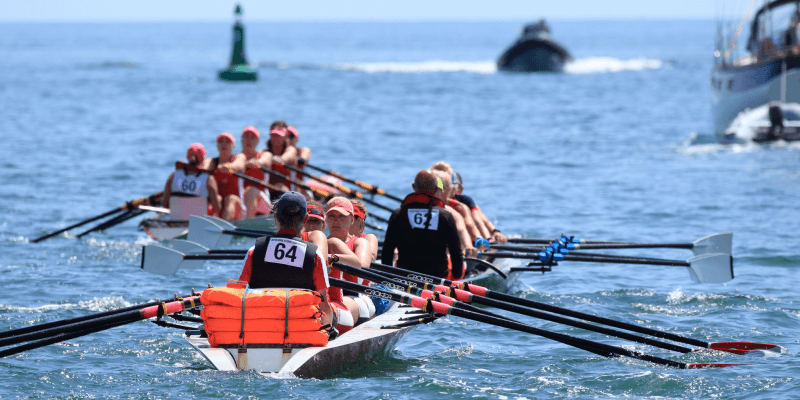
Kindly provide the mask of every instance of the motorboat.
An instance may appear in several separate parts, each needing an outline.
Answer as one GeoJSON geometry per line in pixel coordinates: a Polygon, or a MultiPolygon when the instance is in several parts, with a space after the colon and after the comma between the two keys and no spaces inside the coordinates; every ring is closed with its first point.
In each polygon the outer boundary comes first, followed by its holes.
{"type": "Polygon", "coordinates": [[[572,58],[566,49],[552,39],[550,29],[543,18],[539,22],[530,24],[525,27],[521,36],[516,42],[501,55],[497,62],[498,70],[513,72],[563,72],[564,64],[572,58]]]}

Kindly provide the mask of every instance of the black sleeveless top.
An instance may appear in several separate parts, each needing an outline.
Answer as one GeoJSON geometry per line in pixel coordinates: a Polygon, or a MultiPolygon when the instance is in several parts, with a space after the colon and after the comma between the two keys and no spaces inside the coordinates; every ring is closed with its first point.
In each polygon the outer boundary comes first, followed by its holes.
{"type": "Polygon", "coordinates": [[[279,234],[271,237],[261,237],[257,239],[252,256],[252,266],[250,284],[250,288],[270,288],[279,287],[315,290],[313,279],[316,255],[318,247],[312,243],[303,241],[297,236],[286,234],[279,234]]]}

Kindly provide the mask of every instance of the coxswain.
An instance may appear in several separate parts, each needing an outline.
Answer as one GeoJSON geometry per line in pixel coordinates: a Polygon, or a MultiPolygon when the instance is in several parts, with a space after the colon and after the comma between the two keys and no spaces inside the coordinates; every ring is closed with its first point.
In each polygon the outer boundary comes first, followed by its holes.
{"type": "Polygon", "coordinates": [[[220,206],[217,185],[214,177],[201,168],[206,154],[204,146],[199,143],[193,143],[187,151],[187,164],[176,166],[176,170],[171,174],[166,182],[162,205],[170,210],[170,219],[181,220],[188,220],[190,215],[207,215],[209,205],[219,210],[220,206]]]}
{"type": "Polygon", "coordinates": [[[350,229],[350,234],[359,237],[366,239],[370,246],[370,251],[372,255],[371,261],[377,261],[378,245],[378,239],[376,235],[372,234],[364,234],[365,226],[365,219],[367,218],[368,214],[365,204],[357,199],[349,199],[353,206],[354,214],[354,221],[350,229]]]}
{"type": "Polygon", "coordinates": [[[303,237],[299,234],[307,217],[305,196],[296,192],[287,192],[275,204],[274,217],[278,230],[275,235],[258,238],[255,245],[248,250],[239,280],[247,282],[251,288],[294,288],[314,290],[323,298],[319,309],[326,314],[322,318],[322,324],[331,324],[333,315],[328,297],[329,284],[326,264],[327,240],[322,232],[311,232],[303,237]]]}
{"type": "MultiPolygon", "coordinates": [[[[339,254],[354,254],[357,258],[357,268],[368,268],[372,260],[370,246],[366,239],[350,234],[350,228],[353,223],[354,214],[353,205],[347,198],[336,196],[328,201],[325,208],[325,218],[329,233],[329,252],[336,252],[339,259],[343,259],[339,254]],[[346,247],[342,249],[339,243],[343,243],[346,247]]],[[[357,324],[372,317],[375,312],[374,304],[365,296],[355,293],[343,293],[343,302],[351,312],[357,324]]],[[[358,278],[344,272],[342,279],[359,284],[358,278]]],[[[338,276],[341,272],[333,268],[331,272],[331,276],[338,276]]]]}
{"type": "Polygon", "coordinates": [[[460,237],[453,214],[445,209],[442,199],[444,188],[442,180],[429,170],[421,170],[417,174],[412,185],[413,192],[405,198],[400,208],[394,210],[390,217],[385,236],[381,259],[382,264],[392,265],[396,249],[398,253],[397,262],[398,267],[443,278],[460,279],[463,275],[463,269],[455,268],[452,272],[448,265],[463,265],[463,260],[460,237]]]}
{"type": "Polygon", "coordinates": [[[221,209],[216,209],[214,213],[226,220],[234,220],[243,219],[245,215],[241,194],[240,179],[232,174],[235,172],[243,172],[244,168],[244,164],[236,160],[233,154],[233,150],[235,147],[235,139],[229,132],[224,132],[217,136],[216,140],[219,157],[204,160],[204,168],[212,173],[217,183],[221,207],[221,209]]]}
{"type": "Polygon", "coordinates": [[[490,221],[471,197],[463,194],[463,182],[460,174],[454,171],[454,176],[456,179],[453,185],[454,193],[455,193],[454,198],[468,207],[478,228],[481,232],[484,238],[488,238],[491,242],[496,243],[503,244],[507,243],[507,238],[490,221]]]}
{"type": "MultiPolygon", "coordinates": [[[[265,175],[261,168],[262,167],[261,158],[262,154],[266,150],[258,150],[257,147],[260,141],[260,133],[256,127],[252,126],[247,126],[242,133],[242,153],[237,155],[237,163],[244,163],[244,174],[262,181],[265,181],[265,175]]],[[[246,218],[253,218],[259,215],[265,215],[271,213],[271,205],[269,197],[263,187],[245,180],[243,183],[243,199],[246,210],[246,218]]]]}

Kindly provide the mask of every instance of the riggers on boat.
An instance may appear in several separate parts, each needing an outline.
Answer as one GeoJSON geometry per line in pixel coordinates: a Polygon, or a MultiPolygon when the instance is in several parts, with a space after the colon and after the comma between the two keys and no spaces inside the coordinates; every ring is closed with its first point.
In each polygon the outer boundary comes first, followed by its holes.
{"type": "MultiPolygon", "coordinates": [[[[140,229],[144,230],[147,234],[155,240],[170,240],[174,239],[185,238],[189,230],[189,219],[171,219],[168,215],[160,216],[156,218],[143,219],[139,224],[140,229]]],[[[272,213],[267,215],[260,215],[250,219],[228,221],[238,228],[247,229],[271,231],[276,229],[272,213]]]]}
{"type": "MultiPolygon", "coordinates": [[[[377,358],[391,353],[401,338],[410,332],[416,325],[408,321],[407,311],[412,309],[404,307],[396,303],[391,303],[387,310],[323,345],[315,345],[295,343],[255,344],[226,344],[215,347],[210,343],[208,333],[203,329],[186,331],[186,337],[188,342],[216,368],[223,371],[252,370],[267,374],[273,373],[309,378],[326,378],[345,370],[359,367],[377,358]]],[[[472,276],[465,280],[498,291],[507,291],[519,276],[520,272],[510,272],[511,268],[519,264],[520,260],[502,259],[495,263],[496,267],[508,275],[506,279],[482,263],[475,261],[468,261],[468,270],[472,276]]],[[[306,315],[310,310],[298,310],[292,302],[289,306],[290,318],[294,315],[306,315]]],[[[238,303],[241,312],[241,297],[231,296],[225,301],[238,303]]],[[[204,298],[204,317],[209,315],[208,304],[204,298]]],[[[216,291],[215,296],[221,296],[222,291],[216,291]]],[[[287,304],[278,302],[285,308],[287,304]]],[[[285,318],[279,321],[285,324],[285,318]]],[[[283,329],[278,334],[283,336],[283,329]]],[[[426,314],[415,314],[421,317],[426,314]]]]}

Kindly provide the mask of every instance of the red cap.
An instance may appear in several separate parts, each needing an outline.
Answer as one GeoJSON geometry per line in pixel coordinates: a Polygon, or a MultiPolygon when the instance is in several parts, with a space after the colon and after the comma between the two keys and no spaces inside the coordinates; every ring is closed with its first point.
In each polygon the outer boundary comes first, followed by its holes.
{"type": "Polygon", "coordinates": [[[249,126],[243,129],[242,136],[243,136],[247,133],[251,133],[255,135],[256,137],[260,139],[260,133],[258,129],[256,127],[252,126],[249,126]]]}
{"type": "Polygon", "coordinates": [[[270,135],[274,134],[278,135],[282,137],[286,136],[287,132],[285,130],[281,129],[273,129],[270,131],[270,135]]]}
{"type": "Polygon", "coordinates": [[[288,132],[293,134],[294,136],[299,138],[299,134],[297,129],[293,126],[288,126],[287,131],[288,129],[288,132]]]}
{"type": "Polygon", "coordinates": [[[319,219],[324,222],[325,218],[323,210],[319,207],[315,205],[309,204],[307,207],[308,214],[307,215],[311,218],[315,218],[319,219]]]}
{"type": "Polygon", "coordinates": [[[364,213],[359,207],[353,206],[354,214],[356,216],[362,219],[365,219],[365,215],[364,213]]]}
{"type": "Polygon", "coordinates": [[[205,157],[206,153],[204,146],[200,143],[193,143],[187,151],[187,160],[190,161],[192,156],[196,157],[196,162],[201,163],[203,162],[205,157]]]}
{"type": "Polygon", "coordinates": [[[354,215],[353,205],[346,197],[337,196],[330,199],[326,205],[325,210],[326,214],[331,211],[334,210],[346,215],[354,215]]]}
{"type": "Polygon", "coordinates": [[[216,140],[218,141],[222,138],[226,138],[235,144],[235,139],[232,134],[231,134],[228,132],[224,132],[218,135],[216,140]]]}

